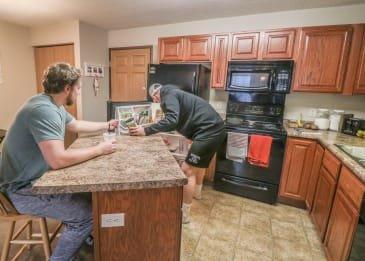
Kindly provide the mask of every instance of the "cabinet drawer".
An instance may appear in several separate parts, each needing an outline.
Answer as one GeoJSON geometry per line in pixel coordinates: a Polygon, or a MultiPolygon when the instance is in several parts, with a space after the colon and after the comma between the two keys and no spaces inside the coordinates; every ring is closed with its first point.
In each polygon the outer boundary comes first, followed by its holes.
{"type": "Polygon", "coordinates": [[[365,188],[365,185],[346,167],[342,167],[340,175],[339,183],[339,187],[348,198],[354,205],[358,212],[359,211],[362,201],[365,188]]]}
{"type": "Polygon", "coordinates": [[[322,164],[328,171],[335,180],[337,180],[339,172],[341,166],[341,162],[330,152],[327,150],[325,150],[325,151],[322,164]]]}

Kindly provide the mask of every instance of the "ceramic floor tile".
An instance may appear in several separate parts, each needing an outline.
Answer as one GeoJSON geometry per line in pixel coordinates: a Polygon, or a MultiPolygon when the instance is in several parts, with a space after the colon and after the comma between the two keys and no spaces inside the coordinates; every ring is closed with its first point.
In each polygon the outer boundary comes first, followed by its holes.
{"type": "Polygon", "coordinates": [[[305,227],[304,229],[310,246],[312,250],[312,251],[316,251],[318,252],[322,251],[322,243],[317,231],[311,228],[309,228],[305,227]]]}
{"type": "Polygon", "coordinates": [[[302,225],[301,212],[294,209],[290,207],[281,205],[280,204],[274,208],[271,209],[270,213],[272,218],[276,219],[277,220],[282,220],[282,221],[294,223],[302,225]]]}
{"type": "Polygon", "coordinates": [[[236,246],[236,248],[242,249],[261,254],[270,258],[272,257],[273,243],[272,237],[267,234],[266,232],[258,231],[250,229],[240,229],[240,230],[236,246]]]}
{"type": "Polygon", "coordinates": [[[266,215],[259,214],[250,212],[244,210],[241,214],[240,224],[242,228],[248,228],[256,230],[261,230],[267,232],[269,235],[271,232],[271,226],[270,217],[266,215]]]}
{"type": "Polygon", "coordinates": [[[240,197],[228,194],[222,193],[221,196],[220,196],[216,198],[216,202],[223,205],[232,206],[239,208],[241,208],[243,202],[242,197],[240,197]]]}
{"type": "Polygon", "coordinates": [[[312,260],[315,261],[327,261],[327,259],[325,255],[324,251],[318,251],[320,252],[314,251],[312,251],[312,260]]]}
{"type": "Polygon", "coordinates": [[[241,210],[242,209],[237,207],[224,205],[216,203],[213,207],[213,208],[211,212],[211,217],[225,220],[226,221],[233,224],[239,224],[240,218],[241,210]]]}
{"type": "Polygon", "coordinates": [[[306,242],[306,236],[304,230],[302,226],[295,223],[283,222],[272,218],[271,223],[272,229],[272,233],[274,238],[280,238],[288,240],[300,241],[304,243],[306,242]]]}
{"type": "Polygon", "coordinates": [[[234,256],[234,243],[228,241],[224,241],[210,238],[210,237],[203,235],[200,239],[193,257],[192,260],[207,261],[207,260],[212,261],[232,261],[234,256]]]}
{"type": "Polygon", "coordinates": [[[213,239],[216,239],[224,241],[229,241],[234,243],[236,241],[238,234],[238,226],[239,225],[230,223],[221,219],[211,218],[208,222],[203,231],[203,235],[205,235],[213,239]]]}
{"type": "Polygon", "coordinates": [[[301,216],[302,223],[304,227],[306,227],[310,228],[315,229],[315,226],[311,219],[310,215],[307,213],[305,213],[299,216],[301,216]]]}
{"type": "Polygon", "coordinates": [[[273,208],[275,208],[275,206],[260,202],[248,199],[244,199],[243,202],[243,210],[250,212],[268,216],[270,216],[270,213],[273,208]]]}
{"type": "Polygon", "coordinates": [[[234,261],[270,261],[273,259],[265,256],[260,253],[254,252],[240,248],[237,248],[235,251],[234,261]]]}
{"type": "Polygon", "coordinates": [[[310,248],[308,244],[304,244],[300,242],[294,240],[290,240],[280,239],[276,238],[278,239],[274,239],[273,244],[273,256],[274,260],[287,261],[308,261],[312,260],[312,256],[310,248]]]}
{"type": "Polygon", "coordinates": [[[183,227],[182,233],[181,248],[181,252],[185,255],[183,256],[187,258],[192,256],[195,250],[200,237],[200,234],[195,233],[190,230],[183,227]]]}

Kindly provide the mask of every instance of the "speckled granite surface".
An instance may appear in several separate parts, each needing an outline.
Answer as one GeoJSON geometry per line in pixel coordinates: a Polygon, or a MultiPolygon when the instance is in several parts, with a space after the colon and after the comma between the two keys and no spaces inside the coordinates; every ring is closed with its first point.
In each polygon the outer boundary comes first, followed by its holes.
{"type": "Polygon", "coordinates": [[[333,144],[341,144],[357,146],[365,147],[365,139],[336,132],[330,131],[324,131],[302,130],[303,133],[297,131],[293,128],[286,127],[287,133],[289,137],[293,137],[313,139],[318,141],[322,145],[337,156],[338,159],[342,161],[342,163],[350,169],[365,183],[365,168],[363,167],[344,152],[333,144]],[[317,134],[310,134],[315,133],[317,134]],[[307,132],[307,134],[304,133],[307,132]]]}
{"type": "MultiPolygon", "coordinates": [[[[137,189],[157,188],[177,186],[181,186],[187,183],[187,179],[164,143],[160,137],[140,137],[122,136],[117,138],[117,151],[112,154],[98,157],[86,162],[60,170],[50,171],[46,173],[34,184],[33,189],[35,192],[44,194],[107,191],[137,189]]],[[[91,146],[95,144],[103,138],[102,137],[88,137],[79,139],[71,146],[74,148],[79,148],[91,146]]]]}

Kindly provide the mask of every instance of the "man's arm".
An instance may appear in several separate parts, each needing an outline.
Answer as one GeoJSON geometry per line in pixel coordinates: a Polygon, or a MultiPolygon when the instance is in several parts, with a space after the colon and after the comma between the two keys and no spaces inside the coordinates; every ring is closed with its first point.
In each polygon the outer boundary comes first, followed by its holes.
{"type": "Polygon", "coordinates": [[[38,143],[38,145],[44,158],[49,166],[53,169],[58,169],[77,164],[88,160],[101,155],[113,153],[116,149],[116,143],[108,141],[109,142],[102,142],[95,146],[87,148],[73,149],[70,148],[65,150],[63,140],[46,140],[38,143]]]}
{"type": "Polygon", "coordinates": [[[145,128],[144,131],[145,131],[145,135],[149,135],[154,134],[160,132],[167,132],[175,130],[177,126],[179,120],[180,110],[180,105],[179,101],[176,96],[172,95],[167,95],[169,96],[164,97],[164,105],[166,109],[165,116],[166,117],[157,123],[145,128]]]}
{"type": "Polygon", "coordinates": [[[118,123],[118,121],[116,120],[112,120],[108,122],[98,122],[82,121],[74,119],[66,125],[66,129],[72,132],[77,133],[98,132],[108,130],[109,127],[112,131],[113,130],[117,127],[118,123]]]}

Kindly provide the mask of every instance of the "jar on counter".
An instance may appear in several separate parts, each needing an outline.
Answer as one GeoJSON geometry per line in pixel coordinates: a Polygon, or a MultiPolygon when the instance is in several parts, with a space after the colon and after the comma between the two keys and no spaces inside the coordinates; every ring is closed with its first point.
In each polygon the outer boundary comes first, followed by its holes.
{"type": "Polygon", "coordinates": [[[329,121],[330,119],[330,124],[329,129],[335,131],[341,131],[342,122],[343,120],[343,116],[345,112],[346,111],[340,110],[332,110],[330,114],[329,121]]]}
{"type": "Polygon", "coordinates": [[[330,122],[329,118],[330,114],[328,109],[323,109],[319,108],[321,109],[317,109],[316,116],[314,120],[314,124],[319,128],[317,129],[324,130],[328,130],[330,123],[330,122]]]}

